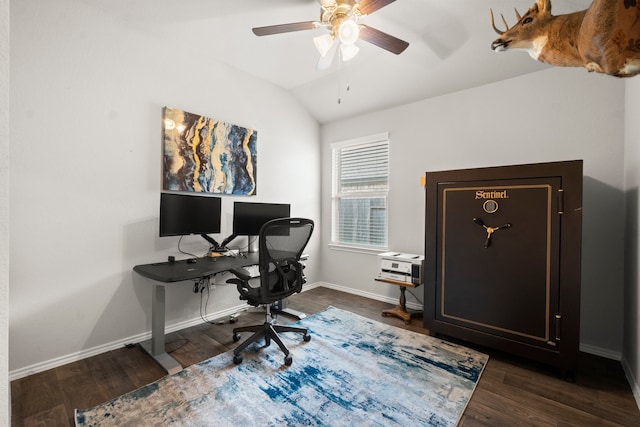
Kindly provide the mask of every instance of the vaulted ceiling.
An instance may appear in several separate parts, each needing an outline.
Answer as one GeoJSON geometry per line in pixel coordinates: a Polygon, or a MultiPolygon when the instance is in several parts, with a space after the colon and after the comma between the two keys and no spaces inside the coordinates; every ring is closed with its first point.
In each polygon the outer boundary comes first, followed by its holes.
{"type": "MultiPolygon", "coordinates": [[[[361,50],[355,58],[347,62],[335,61],[331,68],[321,71],[315,69],[319,55],[312,38],[327,32],[324,28],[258,37],[250,30],[255,27],[320,19],[319,0],[133,0],[85,0],[86,3],[143,26],[174,28],[189,26],[194,28],[194,43],[210,43],[218,59],[287,90],[322,124],[355,115],[445,94],[541,70],[548,67],[533,60],[525,52],[509,52],[498,54],[491,51],[490,44],[497,37],[490,25],[489,8],[498,16],[502,12],[510,26],[515,23],[514,7],[523,13],[534,4],[534,0],[398,0],[362,18],[360,22],[409,42],[409,47],[398,56],[361,40],[357,42],[361,50]]],[[[559,14],[584,9],[590,4],[589,0],[555,0],[552,13],[559,14]]]]}

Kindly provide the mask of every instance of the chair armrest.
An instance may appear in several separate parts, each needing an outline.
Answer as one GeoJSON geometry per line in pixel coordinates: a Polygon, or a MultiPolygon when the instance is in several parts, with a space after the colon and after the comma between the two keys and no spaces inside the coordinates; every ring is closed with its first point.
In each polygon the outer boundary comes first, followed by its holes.
{"type": "Polygon", "coordinates": [[[246,269],[242,268],[233,268],[235,269],[230,269],[229,272],[233,274],[237,277],[243,281],[247,281],[251,279],[252,277],[250,273],[246,269]]]}
{"type": "Polygon", "coordinates": [[[257,306],[261,303],[257,298],[260,291],[260,287],[251,287],[250,280],[256,278],[243,268],[229,269],[229,272],[236,276],[225,281],[227,283],[236,285],[239,295],[239,300],[246,300],[249,305],[257,306]]]}

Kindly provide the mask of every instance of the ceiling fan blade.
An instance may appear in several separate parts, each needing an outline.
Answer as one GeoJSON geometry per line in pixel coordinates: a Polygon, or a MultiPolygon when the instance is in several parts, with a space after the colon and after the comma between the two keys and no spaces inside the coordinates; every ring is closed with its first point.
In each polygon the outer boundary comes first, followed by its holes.
{"type": "Polygon", "coordinates": [[[295,23],[283,24],[261,27],[257,27],[252,29],[253,33],[258,36],[263,36],[298,31],[309,30],[317,28],[321,25],[314,21],[306,21],[295,23]]]}
{"type": "Polygon", "coordinates": [[[358,8],[362,14],[367,15],[372,13],[382,8],[395,1],[396,0],[361,0],[358,4],[358,8]]]}
{"type": "Polygon", "coordinates": [[[409,45],[409,43],[393,36],[371,27],[364,25],[360,25],[360,29],[359,38],[391,52],[397,55],[403,52],[409,45]]]}

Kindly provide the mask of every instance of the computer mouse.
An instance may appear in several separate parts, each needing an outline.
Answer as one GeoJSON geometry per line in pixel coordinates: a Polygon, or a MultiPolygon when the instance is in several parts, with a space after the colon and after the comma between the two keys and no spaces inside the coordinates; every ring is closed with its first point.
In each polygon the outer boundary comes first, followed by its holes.
{"type": "Polygon", "coordinates": [[[197,261],[197,259],[195,258],[189,258],[187,261],[187,263],[196,263],[197,261]]]}

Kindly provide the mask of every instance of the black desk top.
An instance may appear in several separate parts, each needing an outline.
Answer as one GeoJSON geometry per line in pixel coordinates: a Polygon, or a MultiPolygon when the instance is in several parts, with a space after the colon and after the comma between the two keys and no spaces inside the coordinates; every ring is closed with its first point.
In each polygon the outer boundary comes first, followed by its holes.
{"type": "Polygon", "coordinates": [[[196,263],[190,263],[186,260],[182,260],[171,262],[163,262],[141,265],[137,265],[132,269],[139,274],[147,278],[166,283],[177,282],[187,280],[197,279],[226,271],[235,268],[240,268],[245,266],[258,264],[259,257],[257,253],[247,253],[245,257],[241,255],[233,257],[222,256],[218,257],[207,257],[197,258],[196,263]]]}

